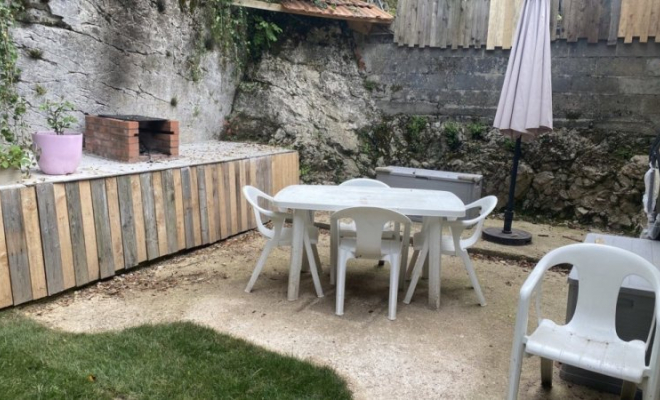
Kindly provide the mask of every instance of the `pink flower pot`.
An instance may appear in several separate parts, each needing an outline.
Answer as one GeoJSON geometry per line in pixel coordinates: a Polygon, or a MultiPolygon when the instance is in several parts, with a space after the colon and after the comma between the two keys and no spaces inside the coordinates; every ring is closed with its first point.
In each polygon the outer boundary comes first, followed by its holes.
{"type": "Polygon", "coordinates": [[[59,175],[70,174],[76,171],[82,157],[82,150],[83,136],[81,133],[57,135],[53,132],[35,132],[32,136],[38,159],[38,165],[43,173],[53,175],[59,175]]]}

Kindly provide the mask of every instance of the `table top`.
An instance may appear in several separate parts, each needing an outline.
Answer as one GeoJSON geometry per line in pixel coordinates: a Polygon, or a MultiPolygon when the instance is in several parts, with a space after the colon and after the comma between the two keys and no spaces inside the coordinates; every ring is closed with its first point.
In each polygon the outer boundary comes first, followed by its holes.
{"type": "MultiPolygon", "coordinates": [[[[633,252],[647,260],[660,269],[660,241],[656,241],[652,240],[596,233],[588,233],[584,242],[609,245],[633,252]]],[[[652,288],[648,282],[642,278],[634,275],[626,277],[622,283],[623,288],[647,291],[652,291],[652,288]]],[[[578,275],[577,271],[574,267],[569,274],[569,279],[578,280],[578,275]]]]}
{"type": "Polygon", "coordinates": [[[408,215],[414,215],[444,217],[451,219],[465,217],[465,205],[454,193],[444,191],[402,188],[366,187],[325,185],[292,185],[283,189],[274,196],[277,206],[284,208],[321,211],[335,211],[350,207],[363,206],[387,208],[408,215]]]}

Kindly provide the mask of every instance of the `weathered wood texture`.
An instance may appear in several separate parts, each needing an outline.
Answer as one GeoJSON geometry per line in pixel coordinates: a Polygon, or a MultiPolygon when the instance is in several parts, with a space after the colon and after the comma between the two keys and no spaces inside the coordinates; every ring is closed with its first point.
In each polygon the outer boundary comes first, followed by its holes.
{"type": "Polygon", "coordinates": [[[252,211],[242,194],[242,187],[247,184],[255,186],[267,193],[274,194],[286,186],[299,183],[298,153],[291,152],[261,157],[145,173],[63,183],[44,183],[17,189],[0,189],[0,308],[21,304],[108,277],[146,261],[226,238],[256,227],[252,211]]]}
{"type": "MultiPolygon", "coordinates": [[[[497,48],[510,49],[514,39],[515,31],[523,5],[523,0],[402,0],[398,3],[396,20],[394,24],[394,42],[402,46],[435,47],[452,49],[473,47],[479,48],[485,45],[489,51],[497,48]]],[[[572,43],[585,38],[590,44],[602,40],[614,45],[620,37],[628,44],[635,38],[644,44],[651,38],[660,43],[660,0],[551,0],[550,27],[552,40],[563,39],[572,43]]]]}

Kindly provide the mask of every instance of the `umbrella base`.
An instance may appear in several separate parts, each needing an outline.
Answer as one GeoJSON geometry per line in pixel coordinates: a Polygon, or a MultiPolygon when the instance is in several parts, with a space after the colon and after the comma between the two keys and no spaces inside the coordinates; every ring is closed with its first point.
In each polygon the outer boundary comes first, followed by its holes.
{"type": "Polygon", "coordinates": [[[511,229],[511,233],[504,233],[502,228],[497,228],[491,227],[483,230],[482,237],[484,240],[504,245],[515,246],[519,246],[531,244],[532,240],[531,234],[525,231],[516,229],[511,229]]]}

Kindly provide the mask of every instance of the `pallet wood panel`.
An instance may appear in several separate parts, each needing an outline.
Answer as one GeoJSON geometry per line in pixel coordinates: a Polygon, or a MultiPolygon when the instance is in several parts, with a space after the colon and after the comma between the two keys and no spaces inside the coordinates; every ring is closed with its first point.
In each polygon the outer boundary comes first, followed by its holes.
{"type": "Polygon", "coordinates": [[[198,193],[200,221],[200,232],[202,244],[209,244],[209,232],[208,209],[206,186],[206,171],[205,166],[201,165],[196,168],[198,193]]]}
{"type": "Polygon", "coordinates": [[[181,181],[183,205],[183,217],[185,232],[185,238],[186,248],[189,249],[195,246],[193,217],[192,194],[191,174],[189,166],[181,169],[181,181]]]}
{"type": "Polygon", "coordinates": [[[34,187],[20,188],[20,194],[22,205],[23,221],[24,225],[30,271],[30,275],[32,287],[32,294],[33,300],[48,296],[44,262],[44,258],[42,246],[38,214],[38,208],[36,198],[36,191],[34,187]]]}
{"type": "Polygon", "coordinates": [[[192,214],[193,218],[193,234],[194,238],[195,246],[198,246],[202,244],[201,228],[201,220],[199,202],[198,180],[197,175],[197,167],[190,167],[191,199],[191,205],[193,212],[192,214]]]}
{"type": "Polygon", "coordinates": [[[143,207],[140,177],[137,175],[131,175],[130,178],[133,209],[133,215],[135,227],[136,252],[137,258],[136,260],[138,264],[148,259],[146,239],[146,232],[143,207]]]}
{"type": "Polygon", "coordinates": [[[174,179],[172,170],[164,170],[162,173],[162,179],[164,208],[167,243],[167,252],[171,254],[179,250],[177,235],[176,201],[175,196],[174,179]]]}
{"type": "Polygon", "coordinates": [[[2,203],[0,200],[0,308],[4,308],[13,305],[13,300],[11,283],[10,279],[9,263],[5,239],[5,229],[2,214],[2,203]]]}
{"type": "Polygon", "coordinates": [[[152,184],[152,173],[144,173],[140,175],[141,194],[143,209],[143,213],[145,225],[145,239],[147,250],[147,256],[150,261],[160,256],[158,240],[158,234],[155,216],[156,212],[155,210],[153,185],[152,184]]]}
{"type": "Polygon", "coordinates": [[[75,287],[76,284],[71,237],[69,226],[69,220],[65,186],[62,184],[56,184],[53,188],[54,192],[57,217],[57,225],[60,247],[61,260],[64,288],[65,290],[75,287]]]}
{"type": "Polygon", "coordinates": [[[106,195],[108,206],[108,213],[110,222],[111,240],[114,262],[114,269],[117,271],[125,268],[125,264],[123,250],[121,218],[119,208],[119,201],[117,189],[117,181],[115,177],[105,179],[106,189],[106,195]]]}
{"type": "Polygon", "coordinates": [[[119,214],[121,226],[124,268],[128,269],[138,264],[136,230],[134,212],[132,189],[132,184],[130,176],[121,176],[117,178],[117,183],[119,206],[119,214]]]}
{"type": "Polygon", "coordinates": [[[162,176],[160,170],[151,174],[152,178],[152,182],[155,218],[157,231],[159,253],[161,256],[169,253],[167,239],[167,230],[165,216],[162,181],[162,176]]]}
{"type": "Polygon", "coordinates": [[[648,42],[649,35],[655,37],[655,42],[660,42],[657,31],[658,27],[658,17],[660,14],[660,0],[621,0],[618,37],[624,39],[624,43],[631,43],[634,38],[639,38],[640,42],[644,43],[648,42]]]}
{"type": "Polygon", "coordinates": [[[40,230],[43,253],[45,254],[44,265],[48,295],[52,295],[60,292],[64,290],[64,280],[63,276],[57,212],[55,205],[55,198],[54,187],[52,183],[48,183],[36,186],[37,203],[40,226],[40,230]]]}
{"type": "MultiPolygon", "coordinates": [[[[86,244],[84,232],[82,210],[80,194],[80,187],[78,182],[70,182],[65,184],[67,211],[73,260],[73,264],[76,286],[81,286],[90,281],[88,272],[86,244]]],[[[36,186],[38,190],[40,185],[36,186]]]]}
{"type": "Polygon", "coordinates": [[[186,237],[184,219],[184,214],[183,195],[182,186],[181,169],[174,169],[173,174],[175,205],[175,212],[177,224],[176,225],[176,232],[178,249],[181,250],[186,248],[186,237]]]}
{"type": "Polygon", "coordinates": [[[210,243],[255,227],[254,216],[241,190],[244,185],[253,185],[268,193],[273,193],[288,185],[297,183],[299,177],[297,153],[291,152],[250,159],[242,159],[200,166],[63,183],[39,183],[34,186],[15,189],[0,189],[0,308],[22,303],[115,275],[118,270],[126,270],[145,260],[172,254],[187,246],[198,247],[196,235],[203,244],[210,243]]]}
{"type": "Polygon", "coordinates": [[[94,215],[94,221],[96,233],[96,239],[99,262],[99,268],[100,278],[106,278],[114,275],[115,271],[115,258],[113,248],[110,217],[108,210],[108,203],[105,179],[97,179],[90,182],[94,215]]]}
{"type": "Polygon", "coordinates": [[[85,241],[87,256],[86,260],[88,269],[88,276],[90,281],[98,280],[100,275],[100,267],[98,251],[95,225],[93,209],[93,205],[90,181],[80,181],[79,186],[81,205],[81,210],[83,225],[83,229],[85,241]]]}

